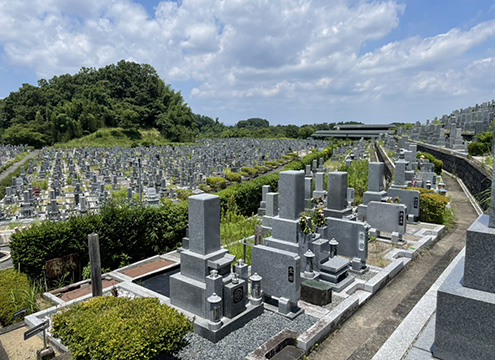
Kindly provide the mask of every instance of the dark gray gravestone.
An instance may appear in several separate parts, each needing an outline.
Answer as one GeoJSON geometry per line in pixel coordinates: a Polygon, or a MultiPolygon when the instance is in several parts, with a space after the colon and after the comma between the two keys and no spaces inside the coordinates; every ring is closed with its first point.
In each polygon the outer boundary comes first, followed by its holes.
{"type": "Polygon", "coordinates": [[[92,294],[93,297],[98,296],[102,296],[102,288],[101,267],[100,250],[99,243],[99,239],[97,234],[93,233],[88,235],[88,243],[89,253],[91,272],[92,294]]]}

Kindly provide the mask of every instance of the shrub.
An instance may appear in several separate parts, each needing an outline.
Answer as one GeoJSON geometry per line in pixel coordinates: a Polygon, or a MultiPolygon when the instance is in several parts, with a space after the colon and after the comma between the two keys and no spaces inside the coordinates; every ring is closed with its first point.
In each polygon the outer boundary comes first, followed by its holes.
{"type": "Polygon", "coordinates": [[[339,168],[338,171],[346,171],[348,174],[348,186],[354,188],[354,192],[355,196],[354,204],[358,204],[362,203],[362,199],[364,192],[368,190],[368,176],[369,166],[368,161],[364,160],[356,160],[351,162],[351,166],[347,167],[344,162],[339,168]]]}
{"type": "Polygon", "coordinates": [[[205,184],[200,184],[199,183],[198,188],[201,190],[205,192],[208,192],[212,190],[211,187],[205,184]]]}
{"type": "Polygon", "coordinates": [[[419,219],[423,222],[427,222],[439,224],[443,224],[444,215],[447,205],[450,200],[450,197],[444,196],[438,194],[430,193],[421,193],[420,196],[420,214],[419,219]]]}
{"type": "Polygon", "coordinates": [[[417,155],[418,160],[421,156],[423,156],[427,159],[432,163],[433,163],[435,167],[434,170],[437,175],[441,175],[442,174],[443,166],[443,161],[436,159],[432,154],[424,152],[418,152],[417,155]]]}
{"type": "Polygon", "coordinates": [[[206,180],[207,184],[212,188],[216,190],[225,189],[226,187],[226,179],[225,179],[221,177],[212,177],[214,176],[206,178],[206,180]]]}
{"type": "Polygon", "coordinates": [[[20,232],[12,234],[10,245],[13,263],[31,278],[41,278],[45,261],[73,253],[79,253],[80,264],[86,264],[89,260],[88,256],[87,235],[94,232],[98,234],[100,240],[102,268],[109,268],[114,269],[118,267],[122,258],[128,255],[131,262],[138,261],[157,254],[167,252],[176,248],[185,235],[188,219],[187,203],[175,204],[166,202],[157,207],[141,206],[119,206],[112,202],[103,206],[98,214],[89,214],[82,216],[75,216],[61,222],[53,222],[47,221],[36,223],[20,232]]]}
{"type": "Polygon", "coordinates": [[[247,173],[251,176],[253,176],[257,174],[258,172],[258,170],[252,167],[242,167],[241,170],[242,172],[246,172],[247,173]]]}
{"type": "Polygon", "coordinates": [[[227,172],[225,175],[226,180],[233,182],[241,183],[242,175],[239,173],[227,172]]]}
{"type": "Polygon", "coordinates": [[[54,335],[61,338],[63,343],[70,349],[75,360],[84,359],[100,360],[107,359],[155,359],[157,354],[170,355],[176,354],[188,344],[184,336],[192,330],[192,325],[187,318],[176,310],[166,305],[161,305],[157,298],[138,298],[133,300],[109,296],[103,296],[94,298],[70,308],[54,316],[52,322],[54,335]]]}
{"type": "Polygon", "coordinates": [[[258,172],[265,172],[269,169],[265,166],[262,166],[258,165],[254,167],[258,172]]]}
{"type": "Polygon", "coordinates": [[[273,168],[276,167],[280,166],[278,165],[280,164],[276,161],[265,161],[265,165],[273,168]]]}
{"type": "Polygon", "coordinates": [[[485,154],[490,152],[491,148],[489,143],[479,142],[472,142],[468,144],[468,151],[469,155],[474,156],[481,156],[485,154]]]}
{"type": "Polygon", "coordinates": [[[181,201],[185,201],[189,198],[188,197],[193,195],[193,191],[192,190],[188,190],[180,189],[176,191],[176,197],[181,201]]]}
{"type": "Polygon", "coordinates": [[[30,294],[31,290],[30,284],[27,276],[12,269],[7,269],[0,272],[0,323],[4,326],[10,325],[13,321],[12,317],[14,312],[29,305],[28,300],[28,295],[30,294]]]}

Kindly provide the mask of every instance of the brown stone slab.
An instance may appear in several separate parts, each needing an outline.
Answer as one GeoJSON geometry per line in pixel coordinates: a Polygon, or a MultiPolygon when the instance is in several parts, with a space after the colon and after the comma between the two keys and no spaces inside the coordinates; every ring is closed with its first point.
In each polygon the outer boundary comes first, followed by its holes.
{"type": "Polygon", "coordinates": [[[142,264],[135,267],[124,270],[122,273],[132,278],[148,273],[152,271],[160,269],[170,265],[174,264],[174,262],[166,260],[160,258],[160,259],[157,260],[152,262],[142,264]]]}

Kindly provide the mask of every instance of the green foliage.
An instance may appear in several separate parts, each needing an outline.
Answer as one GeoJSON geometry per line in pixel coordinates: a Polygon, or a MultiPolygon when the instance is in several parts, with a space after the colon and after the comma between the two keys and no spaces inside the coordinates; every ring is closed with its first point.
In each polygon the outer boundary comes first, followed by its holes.
{"type": "Polygon", "coordinates": [[[48,180],[40,180],[38,181],[33,181],[32,184],[33,187],[38,187],[42,190],[47,190],[48,188],[48,180]]]}
{"type": "Polygon", "coordinates": [[[279,165],[280,164],[276,161],[266,161],[265,164],[270,167],[275,168],[273,167],[278,167],[279,165]]]}
{"type": "Polygon", "coordinates": [[[198,188],[201,190],[205,192],[209,192],[213,189],[211,187],[205,184],[200,184],[199,183],[198,188]]]}
{"type": "Polygon", "coordinates": [[[240,173],[226,172],[225,175],[225,179],[231,182],[235,182],[240,183],[241,181],[242,176],[240,173]]]}
{"type": "Polygon", "coordinates": [[[257,168],[249,167],[246,166],[241,168],[241,171],[247,173],[251,176],[255,176],[258,172],[257,168]]]}
{"type": "Polygon", "coordinates": [[[445,211],[447,205],[450,200],[450,197],[444,196],[438,194],[430,193],[421,193],[420,196],[420,215],[419,217],[420,221],[439,224],[443,223],[445,211]]]}
{"type": "Polygon", "coordinates": [[[178,199],[183,202],[184,200],[185,202],[188,198],[188,197],[193,195],[193,191],[192,190],[188,190],[180,189],[176,191],[177,200],[178,199]]]}
{"type": "Polygon", "coordinates": [[[152,67],[146,64],[139,64],[122,60],[115,65],[109,65],[99,69],[83,68],[75,75],[66,74],[47,80],[41,79],[38,83],[38,87],[27,84],[0,101],[0,108],[2,112],[1,128],[6,129],[1,136],[4,143],[19,144],[23,143],[39,147],[56,143],[61,143],[90,134],[101,128],[118,126],[131,132],[140,127],[144,128],[157,127],[170,141],[190,141],[194,135],[195,126],[191,109],[184,102],[181,94],[166,86],[152,67]]]}
{"type": "Polygon", "coordinates": [[[32,290],[27,276],[12,269],[8,269],[0,271],[0,322],[4,327],[13,323],[13,313],[18,310],[31,305],[31,309],[30,313],[37,310],[36,306],[33,309],[33,303],[29,301],[32,290]]]}
{"type": "Polygon", "coordinates": [[[192,331],[192,325],[187,318],[176,310],[166,305],[161,305],[157,298],[138,298],[133,300],[110,296],[95,297],[80,304],[71,307],[54,316],[52,322],[54,335],[62,339],[62,343],[71,350],[72,356],[75,360],[122,359],[155,359],[157,354],[170,355],[176,354],[188,344],[184,336],[192,331]]]}
{"type": "Polygon", "coordinates": [[[491,150],[491,144],[477,141],[478,142],[472,142],[468,144],[468,151],[469,155],[474,156],[481,156],[486,154],[490,152],[491,150]]]}
{"type": "Polygon", "coordinates": [[[346,171],[348,174],[348,186],[354,188],[355,198],[354,205],[361,204],[363,199],[362,198],[364,193],[368,188],[368,174],[369,166],[368,161],[364,160],[352,161],[351,166],[347,167],[344,162],[339,168],[338,171],[346,171]]]}
{"type": "Polygon", "coordinates": [[[212,188],[216,190],[226,189],[226,179],[221,177],[215,177],[211,176],[213,177],[207,177],[206,180],[207,184],[212,188]]]}
{"type": "Polygon", "coordinates": [[[418,152],[417,154],[417,158],[420,159],[422,155],[432,163],[434,164],[434,170],[437,175],[441,175],[442,174],[443,166],[443,161],[436,159],[432,154],[424,152],[418,152]]]}
{"type": "Polygon", "coordinates": [[[266,166],[262,166],[258,165],[253,167],[259,172],[262,173],[267,171],[268,169],[266,166]]]}
{"type": "Polygon", "coordinates": [[[20,266],[21,271],[27,274],[34,279],[42,277],[42,271],[45,261],[73,253],[79,253],[79,258],[82,265],[88,263],[87,235],[94,232],[99,235],[100,240],[102,268],[109,268],[114,269],[119,266],[124,254],[129,256],[130,261],[135,262],[157,254],[173,250],[177,247],[185,233],[188,220],[188,214],[187,203],[175,204],[168,202],[162,204],[158,207],[117,205],[110,201],[98,213],[72,217],[62,222],[54,222],[46,221],[35,224],[19,233],[14,233],[11,237],[10,247],[12,259],[15,267],[20,266]]]}

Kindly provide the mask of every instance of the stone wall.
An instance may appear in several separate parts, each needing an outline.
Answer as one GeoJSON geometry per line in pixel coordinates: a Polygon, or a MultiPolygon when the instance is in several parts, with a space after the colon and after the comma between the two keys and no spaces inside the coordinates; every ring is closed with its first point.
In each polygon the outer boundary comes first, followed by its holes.
{"type": "MultiPolygon", "coordinates": [[[[489,171],[479,166],[473,161],[469,159],[455,154],[447,150],[440,149],[423,143],[417,143],[417,147],[418,151],[431,153],[436,158],[443,161],[444,167],[445,170],[461,178],[473,196],[478,198],[480,193],[491,188],[491,175],[489,171]]],[[[484,203],[479,205],[486,211],[488,204],[484,203]]]]}
{"type": "Polygon", "coordinates": [[[376,143],[375,142],[375,147],[377,156],[379,162],[383,162],[385,164],[384,169],[384,174],[386,179],[387,185],[387,186],[392,183],[393,175],[394,177],[395,168],[393,164],[389,161],[385,153],[383,148],[376,143]]]}

